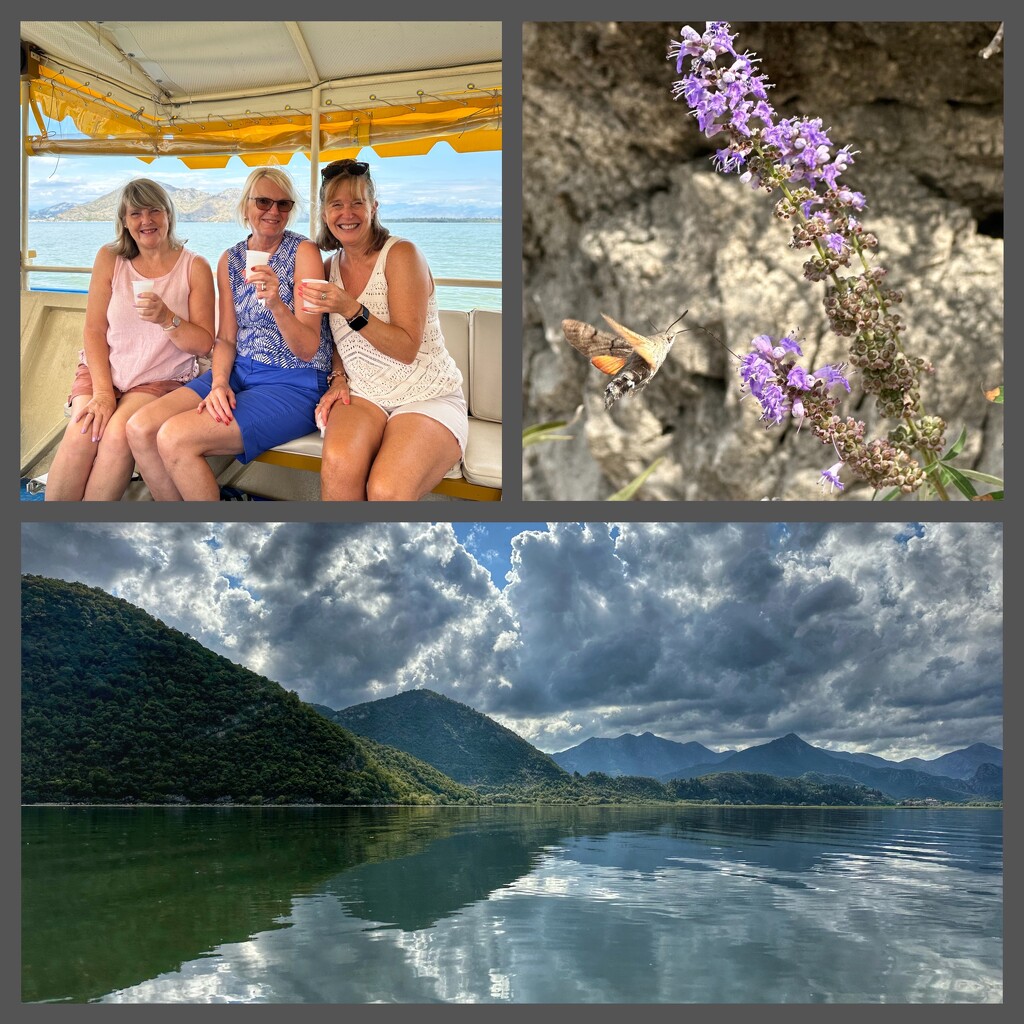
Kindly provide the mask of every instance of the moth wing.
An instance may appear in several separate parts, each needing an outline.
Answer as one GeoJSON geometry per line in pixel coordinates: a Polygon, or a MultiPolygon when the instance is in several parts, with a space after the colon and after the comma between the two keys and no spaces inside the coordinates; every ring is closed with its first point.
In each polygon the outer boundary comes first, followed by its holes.
{"type": "Polygon", "coordinates": [[[607,375],[613,375],[619,372],[626,365],[626,358],[609,355],[607,356],[597,356],[591,359],[592,365],[607,375]]]}
{"type": "Polygon", "coordinates": [[[562,323],[563,332],[568,342],[579,352],[589,358],[592,364],[602,372],[609,375],[614,374],[623,368],[632,351],[632,347],[622,338],[602,332],[592,325],[567,318],[562,323]]]}
{"type": "Polygon", "coordinates": [[[664,360],[669,348],[669,339],[663,334],[659,334],[652,337],[643,336],[619,324],[607,315],[602,314],[603,318],[642,359],[656,370],[664,360]]]}

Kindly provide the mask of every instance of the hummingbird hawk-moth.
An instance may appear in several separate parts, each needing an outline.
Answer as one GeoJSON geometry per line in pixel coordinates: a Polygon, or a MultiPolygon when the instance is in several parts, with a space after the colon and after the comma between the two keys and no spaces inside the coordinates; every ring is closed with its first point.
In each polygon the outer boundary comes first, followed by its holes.
{"type": "Polygon", "coordinates": [[[570,319],[563,320],[562,328],[567,341],[578,351],[587,357],[595,367],[614,378],[605,387],[605,408],[609,407],[625,394],[636,394],[644,388],[662,366],[678,333],[670,333],[672,328],[689,312],[685,311],[667,330],[649,337],[641,335],[619,324],[607,315],[601,315],[616,334],[608,334],[587,323],[570,319]]]}

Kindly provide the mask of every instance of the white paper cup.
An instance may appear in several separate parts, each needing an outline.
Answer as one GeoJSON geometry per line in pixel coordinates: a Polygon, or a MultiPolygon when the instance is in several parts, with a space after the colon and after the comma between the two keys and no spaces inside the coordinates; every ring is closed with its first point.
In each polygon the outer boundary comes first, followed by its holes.
{"type": "Polygon", "coordinates": [[[136,306],[138,303],[140,294],[144,292],[153,292],[155,287],[155,282],[151,279],[132,280],[132,287],[136,306]]]}
{"type": "Polygon", "coordinates": [[[271,253],[251,250],[246,250],[246,272],[245,276],[247,281],[252,280],[249,271],[254,267],[260,265],[267,265],[271,253]]]}
{"type": "Polygon", "coordinates": [[[311,299],[315,303],[322,292],[324,292],[329,282],[322,279],[302,279],[304,290],[303,307],[305,311],[314,311],[315,307],[310,304],[311,299]]]}

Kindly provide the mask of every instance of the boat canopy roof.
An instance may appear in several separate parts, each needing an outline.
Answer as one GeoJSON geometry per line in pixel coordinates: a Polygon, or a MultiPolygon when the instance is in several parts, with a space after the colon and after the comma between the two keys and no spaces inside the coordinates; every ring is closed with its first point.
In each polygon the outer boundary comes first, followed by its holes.
{"type": "Polygon", "coordinates": [[[40,126],[70,117],[85,138],[68,138],[48,132],[24,138],[27,154],[84,153],[137,156],[147,162],[161,156],[177,156],[190,167],[222,167],[236,154],[248,165],[285,164],[299,151],[320,162],[354,156],[368,146],[380,157],[423,154],[443,140],[459,152],[501,150],[501,22],[22,21],[22,81],[28,84],[28,101],[40,126]]]}

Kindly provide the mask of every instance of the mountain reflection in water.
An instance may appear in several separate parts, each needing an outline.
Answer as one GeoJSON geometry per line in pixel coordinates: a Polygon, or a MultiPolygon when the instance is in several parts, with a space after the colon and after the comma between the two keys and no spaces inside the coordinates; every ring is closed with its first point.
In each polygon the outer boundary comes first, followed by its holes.
{"type": "Polygon", "coordinates": [[[150,1002],[893,1002],[974,1002],[1002,1000],[1002,814],[985,810],[645,808],[37,808],[23,810],[23,1000],[150,1002]]]}

